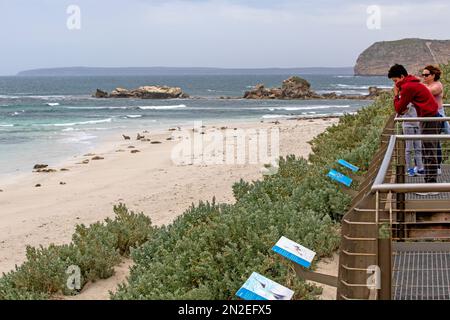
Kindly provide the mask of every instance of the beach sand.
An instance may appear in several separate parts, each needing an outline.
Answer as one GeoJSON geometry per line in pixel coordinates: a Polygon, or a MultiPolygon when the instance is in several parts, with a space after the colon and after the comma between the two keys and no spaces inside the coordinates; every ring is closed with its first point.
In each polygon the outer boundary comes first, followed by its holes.
{"type": "MultiPolygon", "coordinates": [[[[147,214],[155,225],[168,224],[181,214],[193,203],[210,200],[215,196],[217,202],[234,203],[231,186],[241,179],[250,181],[262,178],[262,164],[192,165],[176,165],[171,158],[172,149],[180,142],[176,139],[171,141],[165,140],[175,132],[143,133],[145,137],[162,143],[157,145],[147,141],[136,141],[137,131],[124,133],[130,135],[131,140],[125,141],[119,132],[89,155],[76,156],[57,167],[52,167],[58,172],[46,173],[33,172],[17,178],[1,182],[0,203],[0,273],[12,270],[16,264],[21,264],[25,258],[25,245],[33,246],[69,243],[76,224],[90,224],[113,216],[112,206],[121,202],[125,203],[130,209],[147,214]],[[103,160],[91,160],[95,156],[101,156],[103,160]],[[88,158],[89,163],[81,164],[88,158]],[[60,171],[63,167],[70,171],[60,171]],[[138,153],[130,152],[138,149],[138,153]],[[35,187],[38,183],[42,187],[35,187]]],[[[317,119],[285,120],[244,123],[208,125],[203,131],[220,130],[221,126],[226,126],[231,130],[235,128],[243,129],[280,128],[280,156],[292,154],[305,157],[311,152],[308,141],[331,125],[337,123],[337,118],[317,119]]],[[[91,291],[87,298],[107,298],[107,290],[104,288],[97,291],[91,291]]],[[[115,288],[116,283],[113,278],[104,287],[115,288]]],[[[121,272],[118,277],[121,283],[125,277],[126,272],[121,272]]],[[[127,266],[130,262],[124,261],[127,266]]]]}

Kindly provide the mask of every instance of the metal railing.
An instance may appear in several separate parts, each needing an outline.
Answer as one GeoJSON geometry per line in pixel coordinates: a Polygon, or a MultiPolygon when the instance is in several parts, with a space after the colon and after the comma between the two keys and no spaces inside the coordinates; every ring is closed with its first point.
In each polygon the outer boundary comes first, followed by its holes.
{"type": "MultiPolygon", "coordinates": [[[[392,285],[393,265],[393,246],[399,242],[408,241],[435,240],[436,237],[423,236],[442,229],[427,228],[425,233],[420,233],[422,226],[416,227],[417,221],[416,216],[420,214],[431,216],[435,214],[450,213],[450,179],[439,177],[440,182],[426,183],[419,177],[408,177],[406,169],[405,154],[405,145],[407,141],[440,142],[450,142],[450,135],[432,134],[420,134],[410,135],[402,134],[398,129],[398,125],[406,121],[412,121],[421,123],[434,121],[439,122],[450,121],[450,117],[424,118],[397,118],[391,117],[383,132],[381,145],[371,164],[358,194],[354,199],[351,209],[343,218],[338,288],[337,299],[392,299],[396,284],[392,285]],[[410,196],[412,193],[431,192],[449,192],[449,198],[441,201],[423,198],[415,199],[410,196]],[[368,274],[374,265],[380,268],[381,287],[371,287],[367,281],[368,274]]],[[[437,152],[437,148],[428,147],[426,157],[435,157],[429,151],[437,152]]],[[[450,150],[450,144],[445,144],[440,146],[442,152],[450,150]]],[[[427,161],[424,169],[429,169],[432,165],[427,161]]],[[[448,241],[450,237],[441,237],[440,241],[448,241]]],[[[450,164],[446,170],[450,174],[450,164]]]]}
{"type": "MultiPolygon", "coordinates": [[[[390,169],[398,141],[415,140],[427,140],[450,141],[450,135],[394,135],[396,136],[391,136],[387,150],[384,158],[374,182],[371,188],[371,192],[394,192],[398,193],[417,192],[428,192],[432,191],[437,192],[450,192],[450,182],[442,183],[385,183],[389,169],[390,169]]],[[[419,122],[423,118],[417,118],[419,122]]],[[[436,118],[440,120],[441,118],[436,118]]]]}

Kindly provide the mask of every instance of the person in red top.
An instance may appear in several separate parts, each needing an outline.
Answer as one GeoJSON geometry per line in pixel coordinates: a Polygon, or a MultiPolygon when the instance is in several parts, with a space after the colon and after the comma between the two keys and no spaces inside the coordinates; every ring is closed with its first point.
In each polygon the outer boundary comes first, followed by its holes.
{"type": "MultiPolygon", "coordinates": [[[[430,91],[417,77],[408,74],[404,66],[396,64],[390,68],[388,75],[389,79],[393,80],[394,84],[394,103],[395,109],[398,115],[403,115],[408,109],[408,105],[411,104],[415,107],[418,117],[439,117],[438,110],[439,106],[430,91]]],[[[425,169],[425,183],[437,183],[437,169],[438,169],[436,152],[437,148],[437,140],[423,140],[422,145],[423,152],[422,152],[425,169]]],[[[429,122],[421,122],[421,134],[439,134],[440,128],[440,123],[435,121],[429,122]]]]}

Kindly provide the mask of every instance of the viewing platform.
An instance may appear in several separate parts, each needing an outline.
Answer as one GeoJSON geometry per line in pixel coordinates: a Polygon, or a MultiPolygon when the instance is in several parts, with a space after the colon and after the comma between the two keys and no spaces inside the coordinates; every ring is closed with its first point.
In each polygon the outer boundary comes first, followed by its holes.
{"type": "MultiPolygon", "coordinates": [[[[402,135],[401,124],[404,120],[392,116],[387,123],[382,134],[380,147],[373,159],[348,212],[342,219],[342,237],[340,251],[337,300],[450,300],[450,134],[436,134],[402,135]],[[406,141],[418,140],[427,142],[423,146],[438,146],[433,149],[422,149],[425,155],[442,152],[442,174],[438,175],[436,183],[425,183],[424,176],[407,176],[405,156],[406,141]]],[[[450,118],[412,118],[407,120],[423,122],[427,121],[448,122],[450,118]]],[[[434,168],[432,162],[425,161],[426,169],[434,168]]]]}

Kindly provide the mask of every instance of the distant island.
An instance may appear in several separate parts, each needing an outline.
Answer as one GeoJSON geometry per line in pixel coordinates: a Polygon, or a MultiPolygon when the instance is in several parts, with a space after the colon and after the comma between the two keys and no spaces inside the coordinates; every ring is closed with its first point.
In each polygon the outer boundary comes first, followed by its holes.
{"type": "Polygon", "coordinates": [[[181,75],[272,75],[270,74],[283,75],[299,74],[308,75],[353,75],[353,67],[329,67],[291,68],[194,68],[172,67],[119,67],[115,68],[85,67],[68,67],[66,68],[52,68],[28,70],[19,72],[16,76],[142,76],[181,75]]]}
{"type": "Polygon", "coordinates": [[[363,52],[358,58],[354,70],[355,75],[366,76],[386,76],[390,66],[396,63],[403,64],[411,74],[416,74],[424,67],[429,64],[447,64],[450,60],[450,40],[433,40],[412,38],[395,41],[390,41],[376,42],[363,52]]]}
{"type": "Polygon", "coordinates": [[[222,68],[200,67],[80,67],[44,68],[21,71],[16,76],[134,76],[157,76],[200,75],[290,75],[294,74],[303,75],[344,75],[367,76],[386,76],[389,67],[396,63],[404,64],[412,74],[417,74],[420,69],[429,64],[447,64],[450,60],[450,40],[434,40],[414,38],[400,40],[376,42],[360,54],[354,67],[315,67],[293,68],[222,68]]]}

